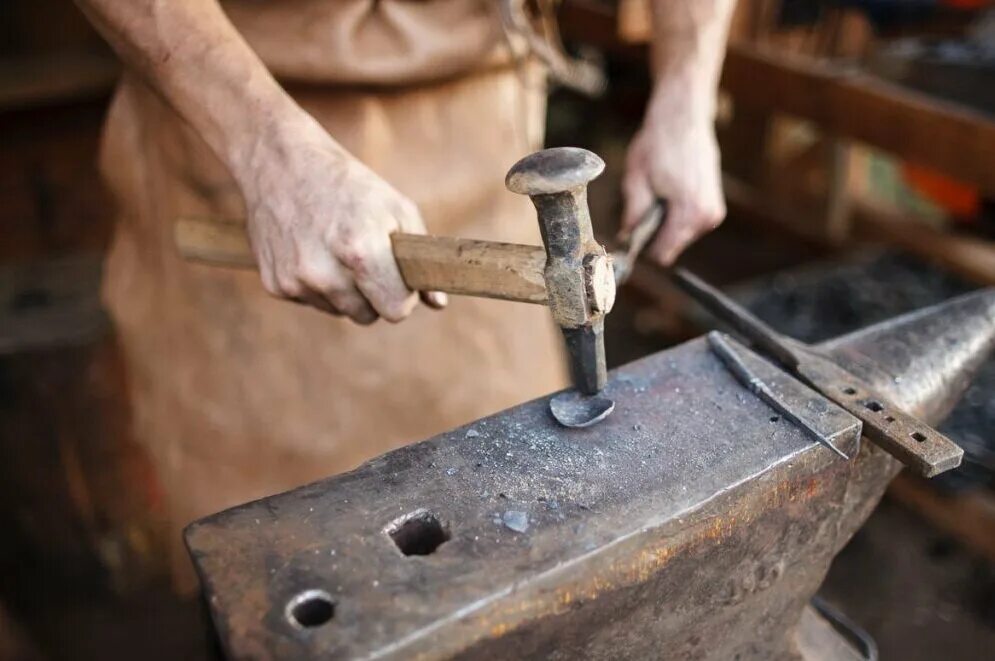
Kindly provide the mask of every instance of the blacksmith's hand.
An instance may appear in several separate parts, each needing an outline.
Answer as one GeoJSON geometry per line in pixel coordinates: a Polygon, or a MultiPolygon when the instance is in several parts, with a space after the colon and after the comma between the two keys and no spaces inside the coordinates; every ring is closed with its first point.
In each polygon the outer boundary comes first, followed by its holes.
{"type": "Polygon", "coordinates": [[[716,228],[724,219],[726,210],[721,181],[720,158],[713,126],[712,113],[700,111],[678,86],[663,85],[658,87],[649,105],[642,125],[629,147],[623,185],[624,205],[622,233],[630,232],[642,216],[657,199],[667,199],[668,212],[664,225],[647,251],[648,256],[664,266],[670,266],[688,246],[702,235],[716,228]]]}
{"type": "Polygon", "coordinates": [[[621,235],[627,235],[656,200],[665,199],[668,205],[666,221],[648,251],[649,255],[665,267],[671,265],[689,244],[721,223],[727,213],[722,189],[719,152],[714,131],[719,78],[736,0],[650,0],[654,38],[649,52],[654,86],[641,128],[629,148],[623,191],[625,202],[621,235]]]}
{"type": "MultiPolygon", "coordinates": [[[[284,117],[271,134],[258,139],[235,172],[246,201],[249,233],[265,289],[274,296],[294,300],[336,315],[345,315],[360,324],[371,324],[380,317],[397,323],[410,315],[418,297],[406,287],[392,253],[391,232],[425,233],[425,226],[416,205],[336,143],[316,121],[304,112],[290,125],[284,117]]],[[[441,308],[447,303],[444,293],[424,292],[421,298],[432,307],[441,308]]]]}

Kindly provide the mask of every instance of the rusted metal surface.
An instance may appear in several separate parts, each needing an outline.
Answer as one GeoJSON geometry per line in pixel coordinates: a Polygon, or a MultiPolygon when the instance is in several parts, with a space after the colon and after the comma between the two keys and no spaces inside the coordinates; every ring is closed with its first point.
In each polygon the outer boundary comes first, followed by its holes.
{"type": "Polygon", "coordinates": [[[798,366],[798,373],[804,380],[832,398],[836,402],[862,421],[864,435],[904,464],[925,477],[933,477],[960,465],[964,451],[945,435],[914,417],[903,412],[901,408],[879,393],[875,387],[815,352],[806,352],[804,361],[798,366]]]}
{"type": "MultiPolygon", "coordinates": [[[[766,658],[797,658],[808,649],[795,628],[834,556],[871,511],[900,464],[876,446],[860,442],[857,419],[744,348],[750,370],[784,395],[854,460],[842,461],[743,387],[700,339],[613,371],[606,393],[619,403],[612,417],[592,429],[568,431],[549,418],[546,399],[536,400],[424,442],[385,455],[352,472],[223,512],[190,526],[187,536],[225,650],[235,658],[766,658]]],[[[826,345],[824,350],[907,410],[935,420],[995,340],[995,297],[989,294],[911,319],[900,320],[826,345]]]]}
{"type": "Polygon", "coordinates": [[[969,385],[974,373],[995,348],[995,289],[985,289],[881,323],[829,341],[819,346],[821,350],[911,414],[929,422],[941,421],[953,408],[969,385]]]}
{"type": "Polygon", "coordinates": [[[864,435],[926,478],[960,466],[964,451],[947,437],[927,424],[904,412],[871,384],[803,343],[780,334],[729,297],[684,269],[672,270],[675,281],[711,312],[727,323],[811,387],[842,407],[862,421],[864,435]]]}
{"type": "Polygon", "coordinates": [[[787,420],[805,430],[818,442],[845,460],[850,459],[847,455],[834,446],[816,425],[809,422],[805,415],[792,409],[790,404],[781,397],[746,365],[741,357],[735,341],[716,331],[712,331],[707,336],[710,347],[745,387],[765,402],[780,415],[784,416],[787,420]]]}

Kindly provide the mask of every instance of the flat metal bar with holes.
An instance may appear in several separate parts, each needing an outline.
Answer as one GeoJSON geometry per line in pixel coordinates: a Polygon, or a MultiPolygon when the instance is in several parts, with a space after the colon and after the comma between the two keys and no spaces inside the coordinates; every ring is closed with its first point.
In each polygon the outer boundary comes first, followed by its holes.
{"type": "MultiPolygon", "coordinates": [[[[876,445],[859,442],[859,420],[790,374],[742,348],[744,364],[852,459],[843,462],[791,421],[774,416],[766,403],[747,392],[701,338],[611,372],[606,392],[619,403],[612,417],[589,429],[566,429],[553,421],[542,398],[372,460],[354,471],[225,511],[192,524],[185,535],[223,647],[232,658],[499,659],[544,658],[628,659],[833,658],[817,642],[832,628],[807,606],[835,555],[867,517],[901,465],[876,445]]],[[[985,293],[876,326],[819,347],[827,356],[906,412],[936,423],[949,410],[995,343],[995,294],[985,293]]]]}

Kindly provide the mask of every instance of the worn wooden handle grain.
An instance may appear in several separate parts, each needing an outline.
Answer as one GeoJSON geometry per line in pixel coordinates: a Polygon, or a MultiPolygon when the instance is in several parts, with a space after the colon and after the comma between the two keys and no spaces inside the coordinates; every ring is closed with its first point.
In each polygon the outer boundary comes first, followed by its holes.
{"type": "MultiPolygon", "coordinates": [[[[547,304],[547,292],[543,274],[546,257],[543,247],[443,237],[397,233],[392,235],[394,254],[403,278],[410,289],[418,291],[440,291],[448,293],[541,304],[547,304]]],[[[243,222],[182,218],[175,223],[174,239],[179,252],[185,259],[213,265],[243,268],[255,268],[255,261],[243,222]]]]}

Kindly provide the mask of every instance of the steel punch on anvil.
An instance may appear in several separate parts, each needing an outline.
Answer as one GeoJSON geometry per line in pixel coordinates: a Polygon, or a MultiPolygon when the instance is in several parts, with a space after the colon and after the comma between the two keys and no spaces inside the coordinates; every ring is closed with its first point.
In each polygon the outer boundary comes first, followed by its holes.
{"type": "MultiPolygon", "coordinates": [[[[530,196],[537,212],[544,247],[397,233],[392,236],[394,254],[405,282],[413,290],[428,290],[548,305],[564,336],[575,388],[550,398],[550,412],[565,427],[587,427],[606,419],[616,402],[604,393],[607,377],[604,343],[604,320],[614,304],[616,289],[628,277],[639,254],[665,220],[667,203],[661,202],[649,209],[621,248],[610,254],[595,239],[587,202],[587,184],[601,174],[605,166],[601,158],[584,148],[560,147],[535,152],[512,166],[505,180],[509,191],[530,196]]],[[[957,466],[964,452],[944,435],[902,411],[856,375],[802,343],[781,335],[717,290],[684,269],[674,267],[669,274],[682,289],[780,367],[863,422],[864,434],[904,463],[928,477],[957,466]]],[[[181,254],[190,259],[233,266],[253,266],[253,258],[242,223],[181,219],[175,226],[175,239],[181,254]]],[[[745,363],[734,342],[717,333],[710,334],[709,346],[741,383],[781,415],[799,425],[822,444],[846,459],[846,454],[812,426],[745,363]]]]}

